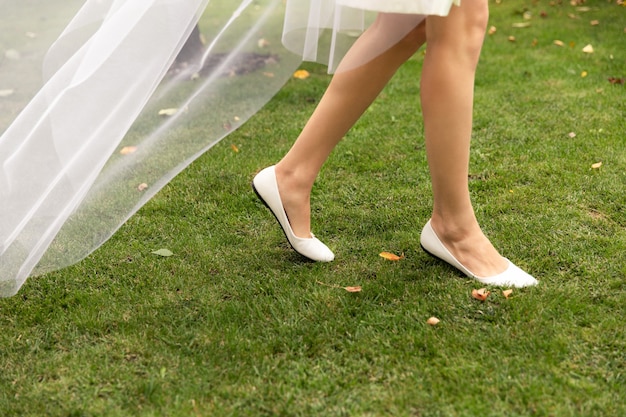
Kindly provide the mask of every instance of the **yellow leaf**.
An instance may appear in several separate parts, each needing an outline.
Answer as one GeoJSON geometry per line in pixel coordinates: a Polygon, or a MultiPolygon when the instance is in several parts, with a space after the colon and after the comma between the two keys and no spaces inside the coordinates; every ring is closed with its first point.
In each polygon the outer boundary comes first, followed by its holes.
{"type": "Polygon", "coordinates": [[[594,50],[591,44],[587,44],[582,50],[585,54],[586,53],[590,54],[594,52],[594,50]]]}
{"type": "Polygon", "coordinates": [[[428,324],[432,326],[438,325],[437,324],[441,321],[438,318],[434,317],[430,317],[427,321],[427,325],[428,324]]]}
{"type": "Polygon", "coordinates": [[[508,39],[508,41],[513,42],[517,41],[515,40],[517,39],[513,36],[509,36],[508,39]]]}
{"type": "Polygon", "coordinates": [[[498,29],[494,26],[491,26],[488,30],[488,34],[491,35],[495,34],[497,30],[498,29]]]}
{"type": "Polygon", "coordinates": [[[587,77],[588,73],[587,71],[582,71],[581,73],[581,77],[583,78],[587,77]]]}
{"type": "Polygon", "coordinates": [[[235,144],[231,144],[231,148],[235,153],[239,153],[239,149],[235,144]]]}
{"type": "Polygon", "coordinates": [[[560,40],[556,40],[552,43],[554,43],[554,45],[562,47],[563,45],[564,47],[564,42],[560,40]]]}
{"type": "Polygon", "coordinates": [[[362,291],[362,287],[360,286],[350,286],[348,287],[344,287],[344,288],[347,292],[354,293],[360,292],[362,291]]]}
{"type": "Polygon", "coordinates": [[[598,162],[591,165],[592,170],[593,169],[598,169],[602,166],[602,162],[598,162]]]}
{"type": "Polygon", "coordinates": [[[490,291],[486,290],[486,288],[482,288],[480,289],[474,289],[472,292],[472,297],[476,299],[481,301],[485,301],[490,294],[490,291]]]}
{"type": "Polygon", "coordinates": [[[531,23],[529,22],[521,22],[517,23],[513,23],[512,26],[514,28],[526,28],[531,26],[531,23]]]}
{"type": "Polygon", "coordinates": [[[505,298],[508,299],[513,292],[512,288],[507,290],[503,290],[502,292],[505,298]]]}
{"type": "Polygon", "coordinates": [[[172,116],[179,112],[177,108],[169,108],[167,109],[163,109],[158,112],[158,115],[161,116],[172,116]]]}
{"type": "Polygon", "coordinates": [[[136,146],[126,146],[121,149],[120,152],[121,155],[128,155],[133,153],[136,152],[137,148],[136,146]]]}
{"type": "Polygon", "coordinates": [[[293,77],[298,79],[302,79],[302,80],[307,78],[311,75],[310,74],[308,71],[304,70],[297,70],[293,75],[293,77]]]}
{"type": "Polygon", "coordinates": [[[398,261],[404,258],[404,255],[400,256],[397,255],[389,252],[381,252],[379,255],[379,256],[391,261],[398,261]]]}

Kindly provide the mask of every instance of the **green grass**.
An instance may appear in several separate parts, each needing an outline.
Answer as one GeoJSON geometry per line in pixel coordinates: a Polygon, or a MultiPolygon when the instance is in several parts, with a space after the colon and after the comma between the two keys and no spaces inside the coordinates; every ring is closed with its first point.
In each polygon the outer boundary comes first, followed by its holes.
{"type": "Polygon", "coordinates": [[[480,223],[502,253],[541,279],[540,287],[518,290],[507,300],[496,288],[484,304],[470,297],[477,285],[419,250],[419,231],[430,214],[431,198],[418,96],[421,53],[404,66],[378,100],[335,151],[323,170],[313,194],[313,230],[337,253],[331,264],[307,263],[289,248],[273,217],[256,198],[249,185],[255,171],[278,160],[291,145],[329,80],[322,66],[306,65],[312,78],[291,81],[260,113],[179,175],[92,256],[74,266],[28,281],[16,297],[0,300],[0,416],[262,416],[266,415],[337,416],[626,416],[626,250],[626,155],[624,148],[625,85],[609,84],[608,77],[626,77],[624,49],[626,8],[601,0],[584,4],[592,9],[584,13],[568,3],[550,7],[547,1],[492,3],[491,23],[499,30],[487,38],[478,74],[470,185],[480,223]],[[526,8],[534,15],[529,28],[510,28],[526,8]],[[401,262],[388,262],[377,256],[382,250],[406,254],[401,262]],[[150,252],[164,247],[174,251],[172,258],[157,257],[150,252]],[[363,291],[354,295],[336,287],[362,285],[363,291]],[[435,328],[425,324],[430,315],[442,320],[435,328]],[[588,56],[580,50],[590,42],[596,51],[588,56]],[[566,43],[563,48],[552,44],[556,38],[566,43]]]}

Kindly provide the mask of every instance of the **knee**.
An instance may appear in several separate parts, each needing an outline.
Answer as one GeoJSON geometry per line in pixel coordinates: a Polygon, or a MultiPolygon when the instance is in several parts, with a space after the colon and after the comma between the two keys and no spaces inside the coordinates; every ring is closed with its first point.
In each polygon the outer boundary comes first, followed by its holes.
{"type": "Polygon", "coordinates": [[[442,18],[429,19],[427,25],[427,40],[429,51],[437,49],[442,54],[445,50],[459,58],[464,57],[475,64],[479,57],[486,32],[489,17],[488,4],[486,0],[477,0],[470,2],[463,2],[461,6],[456,10],[454,5],[449,16],[442,18]]]}
{"type": "Polygon", "coordinates": [[[488,23],[489,17],[488,5],[487,2],[476,2],[481,4],[474,6],[467,15],[465,22],[465,27],[466,35],[468,40],[467,45],[470,50],[475,50],[479,53],[483,43],[488,23]]]}

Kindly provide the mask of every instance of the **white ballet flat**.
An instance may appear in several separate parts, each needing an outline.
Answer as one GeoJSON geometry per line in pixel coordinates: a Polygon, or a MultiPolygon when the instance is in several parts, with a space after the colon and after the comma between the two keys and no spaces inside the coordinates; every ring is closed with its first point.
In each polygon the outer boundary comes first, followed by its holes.
{"type": "Polygon", "coordinates": [[[334,254],[329,248],[311,233],[312,238],[302,238],[295,236],[289,222],[282,203],[277,185],[274,166],[270,166],[259,172],[253,179],[252,186],[257,195],[265,205],[269,208],[276,218],[289,242],[295,251],[312,260],[322,262],[331,262],[334,258],[334,254]]]}
{"type": "Polygon", "coordinates": [[[429,254],[446,262],[459,270],[469,277],[474,279],[486,285],[503,286],[524,287],[537,285],[538,281],[533,277],[518,267],[506,258],[504,258],[508,263],[507,269],[503,272],[494,276],[488,277],[478,277],[458,261],[448,250],[440,240],[434,231],[429,220],[422,230],[420,241],[422,248],[429,254]]]}

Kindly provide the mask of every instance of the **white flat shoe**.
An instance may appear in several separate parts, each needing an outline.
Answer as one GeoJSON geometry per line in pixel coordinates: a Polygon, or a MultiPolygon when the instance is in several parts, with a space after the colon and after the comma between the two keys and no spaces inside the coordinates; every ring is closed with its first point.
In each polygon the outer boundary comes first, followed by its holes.
{"type": "Polygon", "coordinates": [[[276,218],[289,242],[295,251],[308,258],[315,261],[325,262],[329,262],[334,259],[334,255],[331,250],[311,233],[312,238],[302,238],[295,236],[289,222],[282,203],[277,185],[274,166],[270,166],[259,172],[253,179],[252,186],[257,195],[265,205],[269,208],[276,218]]]}
{"type": "Polygon", "coordinates": [[[422,247],[426,252],[435,257],[446,262],[461,271],[467,276],[487,285],[502,286],[524,287],[537,285],[538,281],[530,275],[505,258],[508,263],[507,269],[503,272],[494,276],[488,277],[479,277],[464,266],[450,253],[440,240],[434,231],[429,220],[422,230],[420,241],[422,247]]]}

